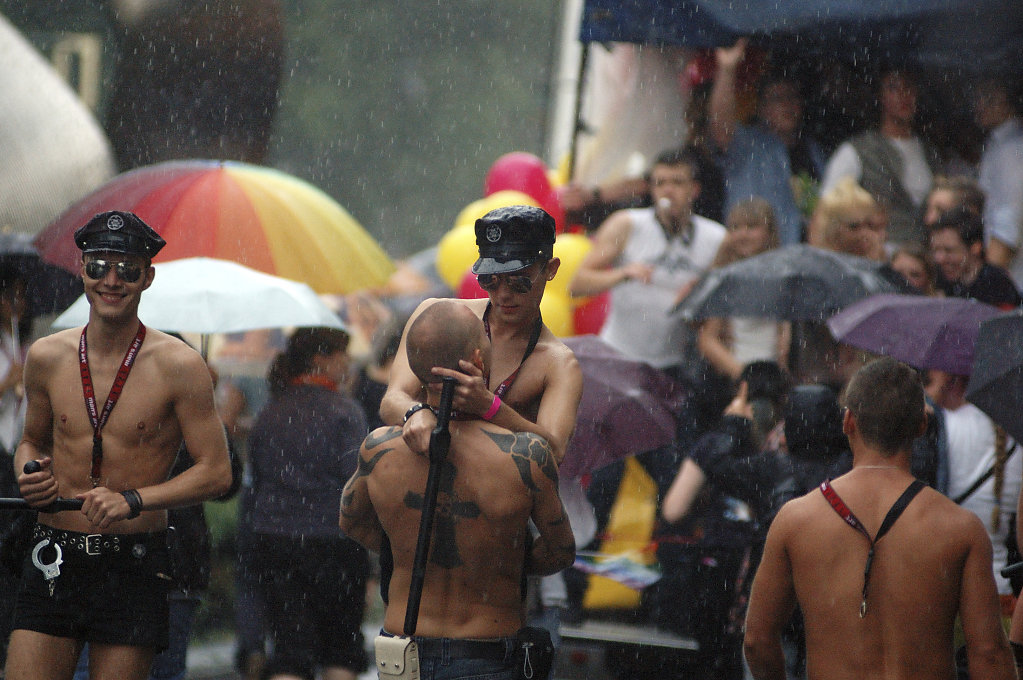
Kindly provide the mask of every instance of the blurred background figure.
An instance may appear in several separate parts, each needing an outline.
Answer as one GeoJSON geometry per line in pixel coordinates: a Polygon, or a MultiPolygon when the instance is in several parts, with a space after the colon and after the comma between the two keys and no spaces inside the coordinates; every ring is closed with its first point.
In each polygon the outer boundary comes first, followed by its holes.
{"type": "Polygon", "coordinates": [[[937,176],[925,201],[923,220],[924,226],[929,230],[943,214],[957,207],[964,207],[978,215],[983,215],[987,197],[974,178],[961,175],[937,176]]]}
{"type": "Polygon", "coordinates": [[[368,560],[366,550],[343,535],[338,527],[341,488],[355,470],[358,447],[368,430],[362,406],[340,391],[349,371],[348,333],[328,328],[298,328],[288,341],[286,349],[273,362],[268,373],[271,397],[254,421],[249,437],[249,453],[252,471],[251,540],[247,555],[241,555],[242,564],[256,571],[272,647],[262,676],[269,678],[312,678],[318,673],[326,680],[352,680],[367,667],[362,628],[368,560]]]}
{"type": "Polygon", "coordinates": [[[904,244],[896,248],[889,261],[891,268],[903,276],[909,284],[925,295],[932,296],[936,294],[936,271],[927,251],[918,244],[904,244]]]}
{"type": "Polygon", "coordinates": [[[752,125],[742,125],[737,116],[737,72],[746,55],[747,39],[740,39],[732,47],[716,49],[717,71],[710,99],[709,118],[712,139],[723,157],[722,163],[726,178],[728,209],[752,197],[762,197],[768,201],[776,216],[780,241],[786,245],[802,242],[804,228],[801,207],[809,197],[797,195],[797,191],[814,194],[824,168],[824,155],[815,141],[804,131],[804,103],[799,81],[780,68],[768,73],[759,80],[757,122],[752,125]]]}
{"type": "MultiPolygon", "coordinates": [[[[698,347],[702,355],[720,376],[728,379],[728,389],[725,400],[731,397],[731,382],[738,380],[744,366],[756,360],[769,360],[785,367],[788,348],[790,327],[788,323],[767,319],[733,317],[728,319],[718,318],[707,319],[701,326],[698,333],[698,347]]],[[[773,210],[765,199],[755,198],[737,204],[729,213],[726,225],[728,231],[713,265],[719,267],[765,252],[778,246],[779,238],[773,210]]]]}
{"type": "Polygon", "coordinates": [[[887,235],[883,209],[871,194],[850,178],[844,178],[821,197],[813,218],[810,243],[826,249],[876,260],[886,260],[885,245],[887,235]]]}
{"type": "Polygon", "coordinates": [[[880,116],[877,127],[863,132],[840,145],[828,161],[821,189],[822,196],[836,188],[842,180],[849,178],[867,190],[875,199],[889,210],[891,217],[891,239],[896,243],[923,242],[926,236],[919,222],[918,216],[935,175],[942,171],[942,162],[935,149],[917,135],[916,120],[918,105],[918,74],[907,66],[890,63],[879,67],[875,80],[880,116]]]}
{"type": "Polygon", "coordinates": [[[1023,299],[1008,273],[1002,268],[985,261],[982,218],[967,207],[961,206],[944,213],[930,229],[930,250],[937,269],[936,286],[948,297],[972,298],[1006,310],[1023,304],[1023,299]]]}
{"type": "Polygon", "coordinates": [[[366,415],[370,431],[385,425],[379,415],[380,404],[387,387],[391,365],[397,352],[407,317],[393,318],[379,326],[373,336],[369,352],[365,360],[358,368],[354,375],[353,395],[361,404],[366,415]]]}
{"type": "Polygon", "coordinates": [[[974,100],[974,113],[976,122],[987,134],[979,169],[979,185],[987,197],[983,213],[987,258],[990,263],[1008,270],[1018,289],[1023,283],[1023,258],[1020,253],[1023,242],[1023,122],[1019,117],[1019,85],[1017,79],[993,74],[981,81],[976,90],[974,100]]]}
{"type": "MultiPolygon", "coordinates": [[[[27,340],[30,334],[30,323],[25,319],[26,303],[26,283],[13,264],[2,264],[0,268],[0,495],[7,497],[20,497],[13,465],[14,450],[21,437],[24,420],[24,398],[22,376],[27,340]]],[[[11,511],[0,511],[0,668],[6,658],[6,647],[18,579],[20,574],[19,564],[23,555],[19,551],[20,539],[29,540],[35,513],[11,511]]]]}

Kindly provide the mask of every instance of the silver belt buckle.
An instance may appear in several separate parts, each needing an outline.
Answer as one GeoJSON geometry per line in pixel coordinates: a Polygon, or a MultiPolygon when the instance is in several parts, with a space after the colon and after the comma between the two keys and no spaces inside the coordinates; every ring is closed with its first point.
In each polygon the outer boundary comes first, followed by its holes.
{"type": "Polygon", "coordinates": [[[94,534],[85,536],[85,551],[87,555],[96,556],[101,554],[102,540],[103,535],[99,534],[94,534]]]}

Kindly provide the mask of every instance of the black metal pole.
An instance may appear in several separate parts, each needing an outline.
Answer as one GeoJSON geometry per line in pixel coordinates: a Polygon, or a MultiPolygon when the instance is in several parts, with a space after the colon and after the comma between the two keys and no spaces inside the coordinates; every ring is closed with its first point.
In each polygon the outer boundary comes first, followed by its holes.
{"type": "Polygon", "coordinates": [[[0,498],[0,510],[10,510],[37,511],[46,513],[64,511],[77,510],[81,510],[84,500],[72,498],[59,498],[49,505],[42,508],[31,507],[25,499],[17,498],[0,498]]]}
{"type": "Polygon", "coordinates": [[[425,580],[427,559],[428,557],[441,468],[447,456],[450,444],[449,423],[454,390],[458,382],[453,378],[445,377],[443,383],[442,392],[437,417],[437,424],[431,435],[429,446],[430,466],[424,496],[422,515],[411,577],[404,627],[404,635],[411,636],[415,634],[421,598],[425,580]]]}
{"type": "Polygon", "coordinates": [[[588,63],[590,43],[583,43],[576,84],[573,117],[573,126],[569,145],[567,179],[573,181],[577,164],[576,156],[578,152],[578,136],[584,126],[581,120],[582,99],[585,86],[585,80],[588,63]]]}

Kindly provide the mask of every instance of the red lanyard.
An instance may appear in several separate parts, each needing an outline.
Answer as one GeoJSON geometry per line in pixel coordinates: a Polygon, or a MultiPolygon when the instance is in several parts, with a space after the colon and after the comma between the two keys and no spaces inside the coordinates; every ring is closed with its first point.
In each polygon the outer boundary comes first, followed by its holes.
{"type": "Polygon", "coordinates": [[[864,619],[867,609],[867,592],[876,543],[886,534],[914,497],[925,485],[919,480],[914,480],[911,484],[895,502],[886,515],[879,529],[876,537],[872,538],[865,527],[831,487],[830,482],[826,480],[819,486],[820,490],[836,512],[844,521],[862,534],[868,540],[869,550],[864,571],[864,579],[859,617],[864,619]]]}
{"type": "MultiPolygon", "coordinates": [[[[538,317],[526,349],[518,367],[494,390],[494,394],[503,400],[505,393],[509,390],[522,366],[535,348],[542,331],[542,316],[538,313],[538,317]]],[[[485,329],[488,339],[492,338],[488,318],[491,306],[489,301],[482,318],[485,329]]]]}
{"type": "Polygon", "coordinates": [[[135,337],[128,349],[121,363],[101,413],[97,412],[97,403],[88,362],[86,334],[87,326],[82,331],[79,346],[79,355],[81,376],[85,405],[94,431],[90,479],[94,488],[100,485],[100,475],[103,457],[101,432],[122,392],[125,383],[140,349],[146,334],[146,327],[141,322],[135,337]]]}

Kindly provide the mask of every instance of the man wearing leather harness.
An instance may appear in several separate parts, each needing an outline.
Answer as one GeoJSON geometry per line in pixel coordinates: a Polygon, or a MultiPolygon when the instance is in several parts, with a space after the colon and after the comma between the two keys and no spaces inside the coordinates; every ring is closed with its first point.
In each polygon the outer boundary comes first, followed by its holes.
{"type": "Polygon", "coordinates": [[[754,581],[746,621],[745,652],[756,680],[785,678],[780,634],[797,604],[805,617],[808,678],[954,678],[953,630],[957,615],[963,624],[971,678],[1014,678],[1013,661],[1001,623],[991,561],[992,547],[980,519],[910,476],[910,458],[913,439],[923,433],[926,425],[922,387],[915,370],[886,357],[865,366],[851,380],[845,394],[843,428],[854,456],[852,471],[785,505],[771,524],[762,561],[754,581]]]}
{"type": "Polygon", "coordinates": [[[71,678],[83,643],[89,642],[91,678],[145,679],[155,652],[167,645],[169,571],[167,563],[167,509],[195,504],[222,494],[230,487],[231,473],[224,429],[215,413],[211,377],[201,357],[179,340],[143,325],[137,315],[141,294],[154,280],[151,258],[165,245],[161,237],[133,213],[115,211],[99,214],[75,233],[75,242],[83,252],[82,273],[91,310],[87,327],[62,331],[37,341],[29,351],[25,372],[27,410],[24,435],[14,457],[20,492],[33,508],[44,508],[59,496],[82,499],[82,510],[40,515],[33,537],[32,555],[25,560],[6,666],[7,680],[71,678]],[[193,458],[193,467],[172,478],[168,477],[182,440],[193,458]],[[31,460],[39,471],[22,472],[31,460]]]}

